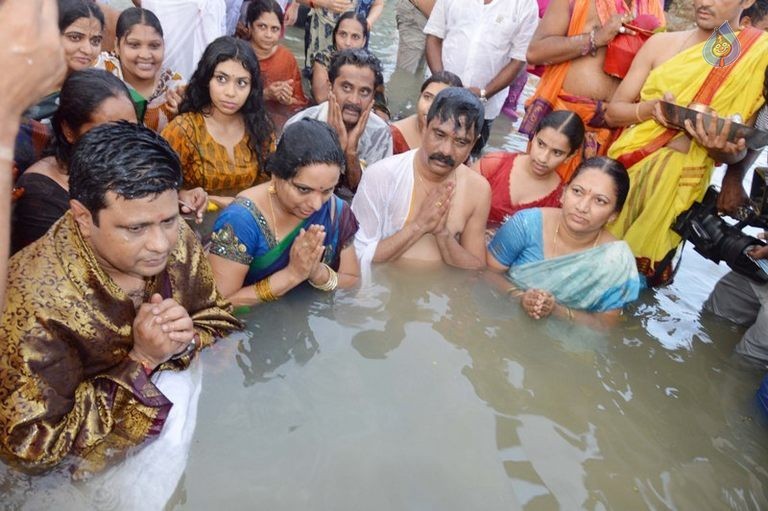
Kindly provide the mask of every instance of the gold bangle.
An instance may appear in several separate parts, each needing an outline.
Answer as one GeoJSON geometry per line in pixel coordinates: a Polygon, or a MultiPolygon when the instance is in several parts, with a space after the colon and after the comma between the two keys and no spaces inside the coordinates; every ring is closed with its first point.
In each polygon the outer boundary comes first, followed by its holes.
{"type": "Polygon", "coordinates": [[[635,112],[635,116],[637,120],[638,123],[644,122],[643,121],[640,116],[640,108],[641,104],[639,101],[637,104],[636,102],[635,112]]]}
{"type": "Polygon", "coordinates": [[[570,321],[574,321],[574,314],[572,310],[570,308],[566,306],[565,308],[566,308],[568,319],[570,321]]]}
{"type": "Polygon", "coordinates": [[[522,296],[525,292],[517,287],[516,286],[512,286],[506,290],[505,295],[510,295],[515,298],[522,296]]]}
{"type": "Polygon", "coordinates": [[[270,302],[275,301],[279,298],[274,295],[269,281],[270,277],[267,277],[255,283],[253,286],[261,302],[270,302]]]}
{"type": "Polygon", "coordinates": [[[316,284],[310,280],[309,281],[310,285],[319,290],[329,292],[335,290],[338,286],[338,273],[325,263],[320,263],[327,269],[329,273],[329,277],[327,281],[323,284],[316,284]]]}

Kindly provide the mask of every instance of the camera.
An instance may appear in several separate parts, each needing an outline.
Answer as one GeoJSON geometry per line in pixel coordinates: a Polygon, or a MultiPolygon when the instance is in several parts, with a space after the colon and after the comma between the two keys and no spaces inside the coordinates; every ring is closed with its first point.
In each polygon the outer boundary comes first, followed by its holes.
{"type": "Polygon", "coordinates": [[[692,243],[695,251],[704,257],[717,263],[724,261],[736,272],[760,284],[768,283],[768,261],[753,259],[748,253],[753,247],[765,245],[764,241],[744,233],[742,229],[748,225],[768,230],[768,168],[755,168],[750,195],[751,206],[742,208],[736,218],[738,222],[732,225],[725,221],[718,213],[716,204],[719,192],[715,187],[710,186],[701,202],[694,203],[689,209],[678,216],[672,226],[672,230],[686,240],[692,243]]]}

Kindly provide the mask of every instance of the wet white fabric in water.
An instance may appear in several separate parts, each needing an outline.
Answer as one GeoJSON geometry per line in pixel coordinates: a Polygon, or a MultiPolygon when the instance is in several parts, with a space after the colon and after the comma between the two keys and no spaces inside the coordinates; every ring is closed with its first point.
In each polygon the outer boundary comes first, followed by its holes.
{"type": "Polygon", "coordinates": [[[157,439],[120,464],[95,478],[86,485],[84,492],[95,509],[118,509],[122,511],[139,511],[162,510],[175,490],[185,469],[196,423],[198,403],[202,385],[202,363],[198,356],[187,370],[179,372],[163,371],[153,376],[153,381],[158,388],[173,404],[161,434],[157,439]]]}
{"type": "Polygon", "coordinates": [[[60,511],[162,511],[173,494],[185,470],[194,431],[196,426],[197,410],[202,384],[203,365],[198,357],[187,370],[179,372],[163,371],[153,376],[153,381],[159,389],[173,404],[161,434],[155,441],[138,450],[121,463],[81,484],[70,484],[68,474],[60,473],[47,478],[33,479],[32,496],[24,503],[23,510],[56,509],[60,511]]]}
{"type": "Polygon", "coordinates": [[[191,77],[199,60],[208,44],[218,37],[225,34],[226,26],[226,5],[225,0],[143,0],[142,7],[150,10],[156,14],[160,21],[164,31],[165,51],[165,59],[164,66],[178,72],[185,77],[191,77]]]}
{"type": "Polygon", "coordinates": [[[363,286],[370,283],[370,267],[379,242],[401,230],[408,218],[414,185],[413,160],[417,150],[412,150],[377,162],[367,168],[352,202],[352,209],[359,223],[359,228],[354,241],[355,249],[360,261],[363,286]]]}

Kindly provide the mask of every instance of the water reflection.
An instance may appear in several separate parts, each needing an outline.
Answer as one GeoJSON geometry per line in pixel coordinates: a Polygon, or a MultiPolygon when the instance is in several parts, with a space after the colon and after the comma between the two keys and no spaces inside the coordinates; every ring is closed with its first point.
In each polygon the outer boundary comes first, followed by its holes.
{"type": "Polygon", "coordinates": [[[308,319],[315,314],[322,304],[314,303],[306,297],[307,289],[299,289],[282,300],[257,307],[250,316],[244,336],[237,344],[236,362],[244,376],[243,384],[247,386],[266,381],[276,377],[281,377],[279,370],[282,365],[291,360],[300,365],[306,364],[318,350],[319,346],[308,323],[308,319]]]}

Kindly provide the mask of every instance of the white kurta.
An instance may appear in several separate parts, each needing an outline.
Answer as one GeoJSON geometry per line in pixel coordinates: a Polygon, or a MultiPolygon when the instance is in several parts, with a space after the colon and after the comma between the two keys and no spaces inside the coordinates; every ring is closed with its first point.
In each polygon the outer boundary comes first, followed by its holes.
{"type": "MultiPolygon", "coordinates": [[[[460,76],[465,86],[483,88],[513,59],[525,62],[528,45],[538,24],[538,4],[532,0],[494,0],[487,4],[482,0],[437,0],[423,33],[443,39],[442,60],[444,69],[460,76]]],[[[508,87],[489,98],[485,108],[485,119],[495,119],[499,114],[508,94],[508,87]]]]}
{"type": "Polygon", "coordinates": [[[201,56],[209,43],[226,33],[226,0],[142,0],[142,7],[150,10],[156,14],[160,21],[164,31],[165,49],[165,67],[175,70],[185,77],[191,77],[201,56]]]}

